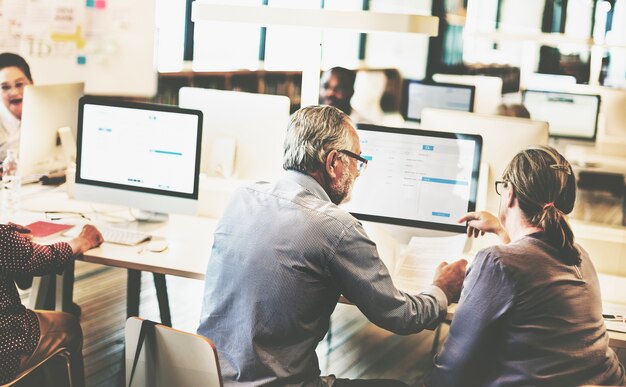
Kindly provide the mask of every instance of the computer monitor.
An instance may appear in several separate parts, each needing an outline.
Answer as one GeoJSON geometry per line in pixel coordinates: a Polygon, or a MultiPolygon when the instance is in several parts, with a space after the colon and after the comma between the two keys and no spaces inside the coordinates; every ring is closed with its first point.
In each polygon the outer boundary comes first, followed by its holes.
{"type": "Polygon", "coordinates": [[[563,75],[539,73],[529,73],[524,78],[524,83],[522,86],[523,89],[544,90],[551,90],[562,91],[575,86],[576,84],[576,77],[567,75],[563,75]]]}
{"type": "Polygon", "coordinates": [[[403,86],[401,112],[405,120],[420,122],[422,110],[429,107],[454,110],[469,111],[473,111],[475,87],[470,85],[464,85],[444,83],[440,83],[412,80],[405,80],[403,86]]]}
{"type": "Polygon", "coordinates": [[[599,90],[602,98],[601,115],[603,118],[602,135],[611,138],[621,138],[622,140],[626,139],[626,89],[615,89],[604,87],[599,90]]]}
{"type": "Polygon", "coordinates": [[[199,184],[200,153],[202,134],[202,112],[173,106],[129,102],[91,97],[82,97],[79,103],[75,195],[77,199],[129,206],[143,210],[166,213],[196,214],[199,184]]]}
{"type": "Polygon", "coordinates": [[[202,151],[202,164],[201,171],[210,177],[249,181],[266,180],[270,181],[278,178],[283,171],[282,164],[283,144],[289,117],[290,99],[282,96],[198,88],[182,87],[179,92],[179,106],[204,111],[204,125],[202,151]]]}
{"type": "Polygon", "coordinates": [[[523,104],[530,113],[532,119],[546,121],[550,124],[549,133],[551,137],[590,141],[595,141],[596,137],[600,107],[600,95],[594,95],[552,91],[534,90],[524,90],[523,95],[523,104]]]}
{"type": "Polygon", "coordinates": [[[356,179],[353,189],[351,200],[342,206],[357,218],[363,220],[405,226],[464,233],[466,225],[459,225],[456,221],[466,213],[475,209],[482,140],[479,135],[472,135],[385,127],[359,124],[357,130],[360,140],[363,157],[369,160],[367,170],[356,179]]]}
{"type": "Polygon", "coordinates": [[[488,176],[481,176],[481,188],[484,187],[484,192],[479,191],[477,206],[479,210],[487,210],[493,213],[497,214],[500,199],[493,188],[496,180],[500,180],[503,172],[508,163],[518,152],[531,145],[546,145],[548,141],[548,123],[529,119],[503,116],[487,115],[474,113],[450,111],[437,109],[425,109],[423,113],[422,127],[426,130],[432,130],[450,132],[461,132],[481,135],[483,139],[481,160],[489,166],[488,176]]]}
{"type": "Polygon", "coordinates": [[[22,120],[20,134],[20,144],[19,153],[21,176],[27,180],[29,175],[44,174],[54,170],[63,168],[67,165],[58,140],[57,130],[62,127],[70,127],[75,139],[77,128],[78,104],[79,98],[84,94],[84,83],[70,83],[66,84],[44,85],[30,85],[25,87],[24,91],[22,120]]]}
{"type": "Polygon", "coordinates": [[[598,135],[595,145],[595,151],[602,155],[622,157],[626,157],[626,108],[626,90],[603,87],[599,90],[601,95],[602,101],[600,116],[600,123],[598,129],[598,135]]]}
{"type": "Polygon", "coordinates": [[[484,114],[495,114],[502,101],[502,93],[503,83],[502,78],[490,76],[476,75],[441,74],[433,74],[433,80],[437,82],[441,82],[466,85],[471,85],[475,87],[475,99],[473,112],[484,114]]]}

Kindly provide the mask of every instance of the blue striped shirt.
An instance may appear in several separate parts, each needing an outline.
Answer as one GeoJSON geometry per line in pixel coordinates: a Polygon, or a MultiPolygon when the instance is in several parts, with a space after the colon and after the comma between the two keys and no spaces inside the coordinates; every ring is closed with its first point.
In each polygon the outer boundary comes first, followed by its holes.
{"type": "Polygon", "coordinates": [[[399,334],[411,334],[436,325],[446,314],[447,300],[441,289],[432,286],[420,295],[410,295],[396,289],[385,266],[379,257],[375,243],[369,239],[358,220],[331,202],[323,188],[310,176],[289,170],[284,178],[273,184],[261,182],[238,190],[233,196],[216,230],[212,254],[207,269],[203,307],[198,333],[212,340],[218,349],[222,373],[226,385],[258,385],[270,383],[300,386],[323,386],[315,348],[327,332],[331,315],[341,294],[354,303],[370,321],[383,328],[399,334]]]}

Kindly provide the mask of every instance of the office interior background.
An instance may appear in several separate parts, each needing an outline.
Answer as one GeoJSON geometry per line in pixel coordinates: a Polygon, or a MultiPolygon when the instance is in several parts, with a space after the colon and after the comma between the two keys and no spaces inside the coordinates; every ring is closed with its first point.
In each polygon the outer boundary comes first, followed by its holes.
{"type": "MultiPolygon", "coordinates": [[[[337,66],[357,70],[353,106],[375,124],[420,129],[421,124],[405,116],[406,89],[408,80],[475,85],[474,112],[495,116],[498,104],[523,104],[525,90],[551,91],[600,96],[596,130],[590,138],[551,137],[549,141],[575,164],[579,179],[578,203],[572,215],[577,240],[591,253],[603,283],[603,295],[609,302],[626,305],[626,191],[623,179],[626,172],[626,0],[261,0],[201,1],[205,4],[319,10],[430,15],[439,17],[438,35],[433,37],[421,33],[371,32],[339,28],[305,28],[292,25],[264,26],[240,21],[235,10],[230,21],[193,20],[193,0],[144,0],[136,4],[149,4],[151,20],[121,19],[120,26],[142,24],[138,53],[147,49],[148,55],[134,70],[132,60],[114,63],[123,43],[99,39],[97,27],[90,32],[100,46],[85,49],[87,61],[99,62],[91,73],[83,74],[83,68],[72,63],[71,70],[39,45],[23,41],[15,47],[33,64],[33,76],[46,82],[86,80],[86,93],[124,100],[193,107],[193,97],[180,89],[188,87],[287,96],[290,113],[302,106],[310,75],[337,66]],[[97,82],[99,77],[116,83],[113,89],[97,82]],[[128,91],[138,83],[137,91],[128,91]]],[[[447,328],[406,338],[390,334],[369,323],[352,305],[339,305],[333,317],[332,334],[317,348],[322,372],[351,377],[394,377],[418,385],[430,367],[432,345],[445,339],[447,328]]],[[[77,261],[75,299],[81,306],[87,383],[91,386],[123,385],[123,366],[126,276],[124,269],[77,261]]],[[[173,327],[194,333],[199,319],[203,281],[167,275],[173,327]]],[[[152,274],[143,271],[140,316],[159,321],[160,316],[152,274]]],[[[209,188],[211,199],[200,200],[201,214],[217,218],[222,211],[205,200],[222,205],[227,200],[222,191],[209,188]]],[[[241,99],[229,104],[221,119],[243,116],[256,109],[241,99]]],[[[14,2],[0,0],[0,21],[14,2]]],[[[615,347],[623,363],[626,353],[624,341],[615,347]]],[[[0,25],[0,47],[10,46],[4,31],[0,25]]],[[[116,1],[95,0],[94,4],[114,6],[116,1]]],[[[505,144],[508,140],[505,127],[497,140],[505,144]]],[[[217,106],[225,99],[218,95],[209,100],[217,106]]],[[[213,181],[210,171],[200,187],[213,181]]],[[[21,295],[26,302],[31,292],[25,290],[21,295]]],[[[271,116],[259,128],[271,125],[271,116]]]]}

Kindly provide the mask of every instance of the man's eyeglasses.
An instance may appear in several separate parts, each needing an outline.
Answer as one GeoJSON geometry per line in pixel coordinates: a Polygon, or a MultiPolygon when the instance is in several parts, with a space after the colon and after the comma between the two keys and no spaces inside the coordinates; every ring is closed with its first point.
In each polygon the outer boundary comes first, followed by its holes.
{"type": "Polygon", "coordinates": [[[503,185],[505,188],[507,183],[508,184],[509,182],[505,180],[500,180],[502,181],[495,181],[495,190],[498,195],[501,195],[503,185]]]}
{"type": "Polygon", "coordinates": [[[357,160],[357,166],[359,173],[361,173],[366,169],[368,162],[368,160],[350,151],[346,150],[338,150],[338,152],[342,153],[348,156],[357,160]]]}

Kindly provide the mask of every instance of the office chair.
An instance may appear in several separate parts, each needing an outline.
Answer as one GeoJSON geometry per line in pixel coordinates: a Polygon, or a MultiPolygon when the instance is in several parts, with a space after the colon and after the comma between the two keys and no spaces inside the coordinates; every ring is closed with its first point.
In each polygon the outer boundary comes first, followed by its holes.
{"type": "Polygon", "coordinates": [[[217,351],[213,343],[205,337],[171,328],[154,322],[136,317],[131,317],[126,321],[125,338],[126,385],[130,387],[200,386],[213,387],[223,387],[222,380],[218,359],[217,351]]]}
{"type": "MultiPolygon", "coordinates": [[[[42,386],[42,377],[36,378],[35,371],[41,370],[41,367],[48,365],[48,363],[56,357],[60,357],[64,359],[67,373],[67,386],[72,387],[70,353],[68,349],[64,347],[57,349],[57,350],[42,360],[20,374],[12,381],[0,387],[11,387],[42,386]]],[[[43,384],[57,387],[59,385],[52,382],[48,378],[44,378],[46,384],[43,384]]]]}

